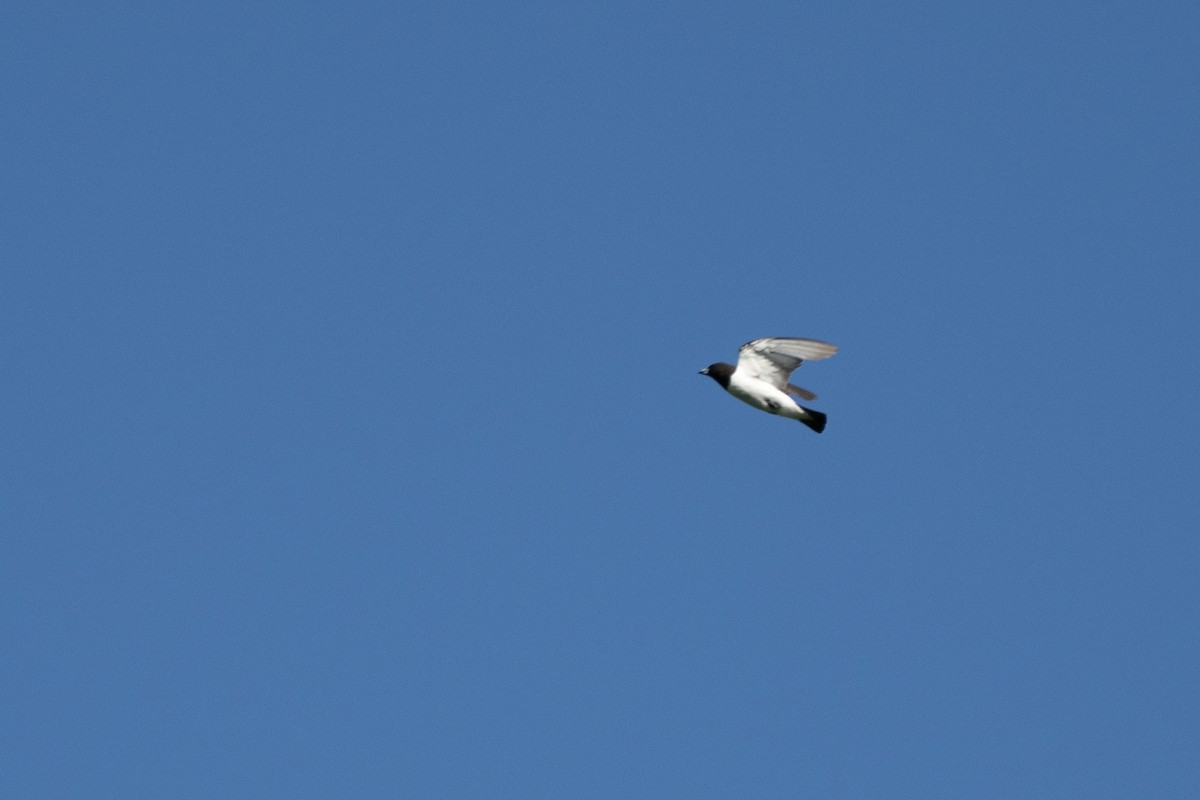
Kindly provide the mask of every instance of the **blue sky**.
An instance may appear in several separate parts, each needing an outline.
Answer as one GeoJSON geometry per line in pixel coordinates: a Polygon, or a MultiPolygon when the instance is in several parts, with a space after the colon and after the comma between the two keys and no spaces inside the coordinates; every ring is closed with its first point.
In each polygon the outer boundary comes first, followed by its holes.
{"type": "Polygon", "coordinates": [[[0,32],[6,154],[0,178],[3,217],[0,623],[4,641],[0,787],[9,797],[826,798],[1195,797],[1200,781],[1200,445],[1195,412],[1200,266],[1200,8],[1192,3],[781,3],[236,3],[15,5],[0,32]],[[841,353],[796,375],[830,419],[823,436],[740,405],[696,371],[759,336],[808,336],[838,343],[841,353]]]}

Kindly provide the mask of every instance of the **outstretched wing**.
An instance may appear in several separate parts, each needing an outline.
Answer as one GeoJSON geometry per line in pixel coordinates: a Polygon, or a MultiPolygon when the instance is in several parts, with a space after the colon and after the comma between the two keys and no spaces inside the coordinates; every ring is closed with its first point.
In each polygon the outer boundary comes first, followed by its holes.
{"type": "Polygon", "coordinates": [[[746,343],[740,348],[737,366],[739,372],[744,371],[751,376],[767,382],[782,390],[787,387],[790,374],[805,360],[817,360],[830,357],[838,351],[835,345],[815,340],[796,338],[762,338],[746,343]]]}
{"type": "Polygon", "coordinates": [[[789,383],[784,389],[785,392],[799,398],[807,401],[811,401],[817,399],[817,395],[809,390],[799,387],[789,383]]]}

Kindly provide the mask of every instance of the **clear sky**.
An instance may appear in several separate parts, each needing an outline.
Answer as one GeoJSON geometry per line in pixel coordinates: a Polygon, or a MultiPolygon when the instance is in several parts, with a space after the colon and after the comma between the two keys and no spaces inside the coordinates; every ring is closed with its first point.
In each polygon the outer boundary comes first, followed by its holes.
{"type": "Polygon", "coordinates": [[[1007,3],[619,2],[438,2],[10,4],[0,34],[3,99],[0,492],[0,794],[14,798],[1194,798],[1200,795],[1200,380],[1200,6],[1194,2],[1007,3]],[[830,419],[825,434],[750,410],[696,371],[759,336],[818,337],[842,349],[796,375],[830,419]]]}

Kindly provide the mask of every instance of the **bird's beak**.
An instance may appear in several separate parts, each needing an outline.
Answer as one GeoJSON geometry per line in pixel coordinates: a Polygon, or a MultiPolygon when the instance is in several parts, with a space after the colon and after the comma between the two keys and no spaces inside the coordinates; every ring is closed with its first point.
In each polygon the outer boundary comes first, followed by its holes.
{"type": "Polygon", "coordinates": [[[709,372],[708,368],[704,368],[697,373],[703,375],[707,375],[710,373],[709,372]]]}

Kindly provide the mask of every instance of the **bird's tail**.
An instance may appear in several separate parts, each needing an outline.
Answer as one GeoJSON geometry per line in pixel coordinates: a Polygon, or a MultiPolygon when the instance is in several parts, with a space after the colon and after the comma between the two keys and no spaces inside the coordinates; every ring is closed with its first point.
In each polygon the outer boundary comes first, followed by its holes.
{"type": "Polygon", "coordinates": [[[801,410],[806,413],[798,419],[805,425],[817,433],[821,433],[826,428],[827,415],[821,412],[801,406],[801,410]]]}

